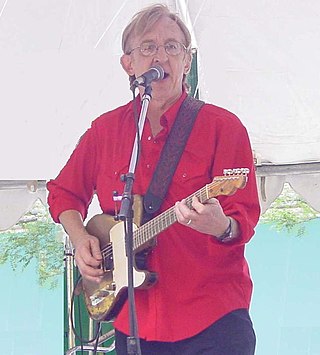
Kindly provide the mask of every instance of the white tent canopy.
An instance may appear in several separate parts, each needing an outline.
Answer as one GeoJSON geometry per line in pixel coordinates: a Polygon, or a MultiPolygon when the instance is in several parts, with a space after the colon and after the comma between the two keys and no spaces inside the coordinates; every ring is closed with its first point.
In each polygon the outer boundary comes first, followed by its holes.
{"type": "MultiPolygon", "coordinates": [[[[102,113],[126,102],[131,99],[127,77],[120,65],[122,30],[136,11],[154,2],[145,0],[108,1],[104,0],[26,0],[22,1],[0,0],[0,114],[2,125],[0,132],[0,180],[48,180],[57,174],[69,156],[81,135],[89,126],[91,121],[102,113]]],[[[179,14],[190,26],[199,57],[199,84],[200,96],[203,100],[226,108],[238,115],[246,126],[259,164],[271,166],[294,164],[286,173],[264,172],[265,179],[258,182],[266,194],[262,202],[264,210],[281,190],[284,181],[290,181],[294,188],[306,198],[312,206],[320,210],[320,124],[319,75],[318,64],[320,60],[320,4],[314,0],[306,2],[294,1],[215,0],[162,1],[179,14]],[[312,170],[300,168],[313,161],[312,170]]]]}

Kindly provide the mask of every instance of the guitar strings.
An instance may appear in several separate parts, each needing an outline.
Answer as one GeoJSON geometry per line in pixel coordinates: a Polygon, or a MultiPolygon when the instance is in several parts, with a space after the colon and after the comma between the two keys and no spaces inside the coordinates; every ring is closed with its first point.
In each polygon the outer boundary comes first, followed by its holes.
{"type": "MultiPolygon", "coordinates": [[[[174,206],[173,206],[150,221],[143,225],[139,227],[139,229],[134,231],[133,235],[134,241],[134,249],[136,249],[165,229],[175,222],[176,222],[176,216],[174,212],[174,206]]],[[[192,195],[186,198],[186,201],[189,206],[191,206],[192,198],[194,195],[201,199],[200,200],[201,202],[205,201],[208,197],[207,190],[208,186],[207,185],[197,191],[192,195]]],[[[113,255],[113,249],[111,244],[109,244],[101,250],[102,255],[104,259],[108,258],[113,255]]],[[[215,188],[215,185],[221,185],[221,181],[214,181],[208,185],[215,188]]]]}

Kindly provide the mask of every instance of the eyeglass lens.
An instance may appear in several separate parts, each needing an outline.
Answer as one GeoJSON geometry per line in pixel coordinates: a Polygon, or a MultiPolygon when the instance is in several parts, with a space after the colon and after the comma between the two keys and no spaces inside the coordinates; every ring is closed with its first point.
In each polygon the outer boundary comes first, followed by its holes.
{"type": "Polygon", "coordinates": [[[162,45],[157,45],[153,42],[145,42],[141,44],[139,48],[141,53],[145,56],[150,56],[155,54],[160,47],[164,47],[165,50],[168,55],[176,55],[180,54],[183,47],[184,46],[180,43],[176,41],[170,41],[162,45]]]}

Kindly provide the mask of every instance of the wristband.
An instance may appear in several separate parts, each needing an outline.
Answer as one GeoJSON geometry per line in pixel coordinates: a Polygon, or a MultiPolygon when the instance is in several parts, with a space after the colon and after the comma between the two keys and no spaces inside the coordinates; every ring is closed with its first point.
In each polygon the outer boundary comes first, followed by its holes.
{"type": "Polygon", "coordinates": [[[232,221],[230,217],[228,217],[229,221],[229,224],[227,228],[223,234],[219,236],[216,236],[216,239],[221,242],[226,242],[232,239],[233,238],[232,231],[232,221]]]}

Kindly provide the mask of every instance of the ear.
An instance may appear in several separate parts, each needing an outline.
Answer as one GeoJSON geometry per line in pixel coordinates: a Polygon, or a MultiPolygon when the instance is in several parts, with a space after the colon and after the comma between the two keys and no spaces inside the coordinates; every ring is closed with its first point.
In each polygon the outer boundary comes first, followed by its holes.
{"type": "Polygon", "coordinates": [[[134,75],[134,71],[132,65],[132,60],[131,56],[127,54],[123,54],[120,59],[120,62],[123,68],[129,76],[130,76],[134,75]]]}
{"type": "Polygon", "coordinates": [[[192,53],[186,53],[185,58],[184,74],[188,74],[191,68],[192,58],[192,53]]]}

